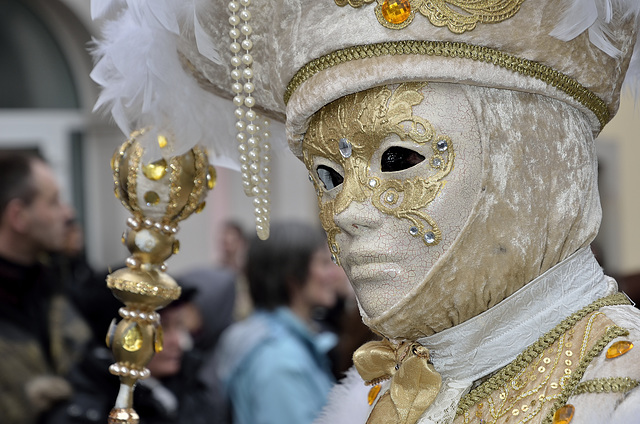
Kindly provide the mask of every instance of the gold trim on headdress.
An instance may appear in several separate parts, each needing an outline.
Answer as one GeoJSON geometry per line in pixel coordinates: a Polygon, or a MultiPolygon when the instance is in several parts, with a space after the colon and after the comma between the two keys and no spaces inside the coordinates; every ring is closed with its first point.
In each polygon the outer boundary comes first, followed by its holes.
{"type": "MultiPolygon", "coordinates": [[[[416,11],[427,18],[433,25],[441,27],[446,26],[451,32],[459,34],[475,29],[478,23],[498,23],[515,16],[524,0],[483,0],[471,2],[458,0],[378,0],[374,11],[379,23],[386,28],[399,30],[405,28],[413,21],[416,11]]],[[[334,0],[336,4],[342,7],[348,4],[355,8],[359,8],[366,4],[372,3],[377,0],[334,0]]]]}
{"type": "Polygon", "coordinates": [[[354,60],[376,57],[400,55],[421,55],[469,59],[489,63],[542,81],[565,93],[594,113],[600,123],[602,129],[611,118],[610,112],[605,101],[572,78],[550,67],[537,62],[513,56],[495,49],[458,42],[426,41],[404,40],[405,41],[387,42],[355,46],[335,51],[313,60],[298,70],[287,86],[284,96],[284,103],[288,103],[295,90],[314,75],[331,67],[354,60]]]}

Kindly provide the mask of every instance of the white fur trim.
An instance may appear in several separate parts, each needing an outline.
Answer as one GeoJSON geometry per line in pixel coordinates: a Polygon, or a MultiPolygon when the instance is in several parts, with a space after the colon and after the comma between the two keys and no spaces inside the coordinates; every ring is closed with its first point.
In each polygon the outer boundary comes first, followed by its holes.
{"type": "Polygon", "coordinates": [[[334,386],[329,395],[327,404],[314,424],[354,424],[365,423],[369,415],[368,394],[370,387],[366,386],[354,367],[348,370],[344,379],[334,386]]]}

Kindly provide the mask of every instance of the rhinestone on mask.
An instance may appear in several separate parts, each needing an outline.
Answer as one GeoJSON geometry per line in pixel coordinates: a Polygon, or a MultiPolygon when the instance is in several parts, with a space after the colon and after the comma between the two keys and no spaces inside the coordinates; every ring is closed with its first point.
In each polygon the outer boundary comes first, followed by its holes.
{"type": "Polygon", "coordinates": [[[432,232],[427,232],[424,236],[424,241],[428,244],[432,244],[436,241],[436,237],[434,233],[432,232]]]}
{"type": "Polygon", "coordinates": [[[348,140],[347,138],[341,138],[339,141],[339,147],[338,145],[341,154],[344,158],[348,158],[351,157],[352,153],[352,145],[348,140]]]}
{"type": "Polygon", "coordinates": [[[446,140],[439,140],[436,144],[437,149],[442,152],[446,151],[448,148],[448,144],[446,140]]]}
{"type": "Polygon", "coordinates": [[[438,157],[436,157],[432,159],[432,166],[438,168],[442,166],[442,159],[438,157]]]}
{"type": "Polygon", "coordinates": [[[418,235],[419,231],[420,230],[416,227],[414,226],[409,229],[409,231],[410,235],[414,236],[418,235]]]}

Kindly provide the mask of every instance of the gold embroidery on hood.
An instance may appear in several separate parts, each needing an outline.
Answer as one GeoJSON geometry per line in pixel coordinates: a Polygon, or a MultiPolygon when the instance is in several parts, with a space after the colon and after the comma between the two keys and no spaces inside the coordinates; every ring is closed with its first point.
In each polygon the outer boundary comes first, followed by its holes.
{"type": "MultiPolygon", "coordinates": [[[[462,0],[378,0],[375,9],[375,14],[380,24],[389,29],[402,29],[408,26],[413,20],[417,11],[428,19],[434,25],[440,27],[447,26],[451,32],[459,34],[475,29],[477,23],[498,23],[513,17],[519,10],[524,0],[478,0],[474,1],[462,0]]],[[[335,4],[342,7],[348,4],[352,7],[357,8],[374,2],[374,0],[335,0],[335,4]]]]}
{"type": "Polygon", "coordinates": [[[303,159],[317,191],[321,223],[327,233],[329,246],[337,262],[340,250],[334,238],[340,231],[334,221],[334,216],[345,210],[352,201],[363,202],[370,198],[373,205],[382,213],[409,221],[408,233],[415,237],[421,237],[426,245],[437,245],[442,239],[441,231],[435,221],[421,209],[435,199],[444,184],[443,178],[453,169],[454,155],[453,144],[448,136],[437,134],[432,124],[422,117],[413,115],[412,107],[421,103],[424,97],[420,90],[427,83],[405,83],[392,90],[387,87],[378,87],[346,96],[328,104],[313,116],[303,142],[303,159]],[[411,141],[419,145],[431,144],[432,155],[415,166],[426,167],[427,171],[413,178],[381,178],[371,173],[371,158],[384,140],[395,134],[403,141],[411,141]],[[314,158],[324,158],[339,166],[344,181],[332,190],[327,190],[319,179],[314,158]],[[349,153],[346,157],[340,150],[341,141],[349,144],[349,153]]]}

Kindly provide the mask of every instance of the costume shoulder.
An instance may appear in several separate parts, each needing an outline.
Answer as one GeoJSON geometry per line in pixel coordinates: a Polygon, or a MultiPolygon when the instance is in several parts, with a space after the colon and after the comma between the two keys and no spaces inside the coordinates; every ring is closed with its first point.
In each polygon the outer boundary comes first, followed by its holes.
{"type": "Polygon", "coordinates": [[[617,326],[626,330],[628,334],[617,337],[607,344],[600,354],[593,359],[580,382],[567,402],[575,407],[575,415],[572,423],[579,424],[586,424],[610,422],[640,423],[640,310],[632,306],[625,305],[603,307],[601,311],[617,326]]]}

